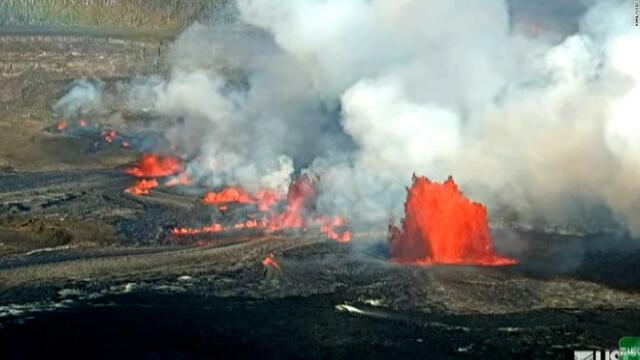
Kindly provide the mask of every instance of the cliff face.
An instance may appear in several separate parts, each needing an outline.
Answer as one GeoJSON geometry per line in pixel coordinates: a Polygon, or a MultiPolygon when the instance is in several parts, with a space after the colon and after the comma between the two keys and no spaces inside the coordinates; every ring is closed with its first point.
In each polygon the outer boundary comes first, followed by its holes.
{"type": "Polygon", "coordinates": [[[229,0],[191,0],[187,1],[175,0],[5,0],[0,3],[0,27],[29,26],[55,26],[59,27],[78,26],[90,26],[156,30],[175,30],[180,29],[194,20],[219,22],[234,16],[233,2],[229,0]]]}
{"type": "Polygon", "coordinates": [[[108,38],[58,36],[0,36],[0,100],[0,109],[17,109],[25,107],[34,107],[48,109],[58,98],[65,85],[74,79],[86,77],[91,78],[120,78],[161,71],[161,58],[166,48],[167,41],[157,40],[124,40],[108,38]]]}
{"type": "Polygon", "coordinates": [[[95,36],[62,36],[53,34],[45,35],[0,35],[0,172],[9,169],[27,169],[38,170],[63,168],[67,166],[99,166],[103,160],[111,161],[109,156],[94,157],[77,155],[78,151],[71,139],[59,139],[48,136],[45,129],[57,120],[51,112],[52,105],[62,97],[71,82],[81,78],[99,78],[108,84],[138,75],[163,72],[163,56],[169,42],[166,38],[123,39],[95,36]]]}
{"type": "Polygon", "coordinates": [[[71,138],[59,140],[49,137],[45,129],[57,120],[51,111],[52,105],[64,94],[70,82],[82,78],[99,78],[108,86],[118,81],[137,76],[164,72],[164,55],[173,38],[192,22],[199,21],[214,24],[228,21],[234,17],[232,0],[12,0],[1,0],[0,5],[0,171],[25,169],[38,170],[88,166],[101,167],[103,162],[122,161],[122,154],[103,154],[99,158],[77,154],[77,146],[71,138]]]}
{"type": "Polygon", "coordinates": [[[27,107],[48,111],[70,81],[80,78],[116,79],[161,72],[163,55],[170,41],[184,28],[194,21],[202,21],[208,23],[224,23],[236,17],[232,0],[196,0],[190,1],[166,0],[6,0],[0,2],[0,110],[16,110],[27,107]]]}

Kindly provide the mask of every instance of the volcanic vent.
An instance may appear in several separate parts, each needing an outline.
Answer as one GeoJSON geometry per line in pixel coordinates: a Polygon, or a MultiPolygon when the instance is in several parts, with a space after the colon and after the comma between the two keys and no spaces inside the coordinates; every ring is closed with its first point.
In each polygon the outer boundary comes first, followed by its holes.
{"type": "Polygon", "coordinates": [[[389,239],[392,261],[404,263],[429,264],[433,263],[454,264],[504,265],[517,263],[514,259],[498,255],[494,251],[491,237],[488,227],[486,208],[482,204],[470,201],[459,189],[452,176],[442,183],[433,182],[425,177],[417,177],[414,174],[412,187],[408,189],[407,199],[405,203],[405,216],[399,227],[389,224],[389,239]]]}

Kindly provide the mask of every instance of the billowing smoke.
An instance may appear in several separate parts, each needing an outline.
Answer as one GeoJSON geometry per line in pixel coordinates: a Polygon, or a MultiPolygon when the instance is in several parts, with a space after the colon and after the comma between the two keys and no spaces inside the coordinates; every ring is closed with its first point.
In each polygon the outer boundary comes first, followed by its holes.
{"type": "Polygon", "coordinates": [[[239,2],[243,20],[270,31],[282,49],[306,65],[317,86],[330,96],[341,96],[341,126],[358,146],[347,164],[332,164],[330,159],[317,160],[318,169],[327,173],[326,205],[338,205],[342,196],[342,210],[354,209],[358,217],[386,212],[367,209],[373,201],[384,208],[401,203],[398,189],[414,171],[439,179],[451,173],[473,194],[494,208],[509,207],[530,219],[549,217],[553,221],[589,221],[584,215],[600,216],[599,205],[604,203],[636,234],[640,229],[638,213],[638,139],[640,129],[632,117],[633,104],[637,99],[637,71],[632,64],[636,64],[638,35],[631,23],[628,7],[622,2],[600,2],[590,9],[580,24],[578,32],[558,41],[556,36],[529,36],[511,27],[505,1],[448,1],[435,3],[426,1],[246,1],[239,2]],[[377,177],[374,186],[366,184],[377,177]]]}
{"type": "Polygon", "coordinates": [[[331,149],[345,150],[353,145],[349,137],[342,133],[338,122],[339,100],[334,97],[324,99],[312,89],[312,80],[305,67],[287,54],[281,52],[267,34],[255,30],[213,29],[196,23],[185,31],[175,42],[168,55],[172,68],[167,80],[161,81],[155,78],[146,82],[142,81],[128,87],[129,99],[136,99],[137,103],[163,115],[183,120],[167,131],[167,138],[196,157],[188,164],[192,177],[201,183],[213,186],[234,184],[243,186],[249,190],[256,190],[263,187],[286,189],[295,169],[303,168],[318,156],[327,155],[331,149]]]}
{"type": "Polygon", "coordinates": [[[75,81],[71,84],[70,89],[63,97],[54,104],[53,109],[56,112],[61,114],[66,117],[77,116],[94,111],[102,105],[102,100],[104,85],[104,83],[100,81],[93,81],[91,82],[83,79],[75,81]]]}
{"type": "Polygon", "coordinates": [[[147,105],[163,115],[184,119],[166,133],[171,140],[196,154],[189,167],[199,180],[211,185],[238,184],[251,188],[285,186],[293,172],[306,169],[321,176],[319,206],[325,213],[340,213],[357,223],[374,222],[384,227],[391,215],[398,215],[412,172],[440,180],[451,173],[469,196],[489,204],[490,216],[506,209],[526,220],[546,219],[552,222],[589,222],[609,213],[637,236],[640,232],[640,123],[634,110],[640,98],[640,34],[633,25],[632,7],[624,1],[579,2],[590,7],[568,33],[560,33],[531,17],[527,27],[517,23],[511,15],[517,1],[493,0],[348,0],[237,0],[240,17],[237,27],[215,28],[194,24],[176,40],[168,57],[173,67],[168,78],[130,86],[131,100],[144,98],[147,105]]]}

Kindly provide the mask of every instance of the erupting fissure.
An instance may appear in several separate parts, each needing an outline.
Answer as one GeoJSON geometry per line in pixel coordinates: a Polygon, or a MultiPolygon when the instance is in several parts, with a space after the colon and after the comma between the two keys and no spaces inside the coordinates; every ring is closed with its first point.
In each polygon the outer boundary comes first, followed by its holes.
{"type": "Polygon", "coordinates": [[[405,204],[405,216],[401,223],[400,227],[390,224],[388,237],[392,261],[403,263],[426,264],[440,263],[446,264],[507,265],[517,263],[515,259],[498,255],[494,251],[491,237],[488,227],[486,208],[482,204],[470,201],[458,188],[451,176],[442,184],[430,181],[427,177],[418,177],[414,176],[412,185],[408,192],[405,204]]]}
{"type": "Polygon", "coordinates": [[[133,195],[145,195],[149,194],[149,190],[158,187],[158,182],[154,179],[138,179],[134,185],[126,189],[124,191],[133,195]]]}
{"type": "Polygon", "coordinates": [[[273,253],[269,252],[263,259],[262,261],[262,265],[267,268],[271,267],[275,269],[280,270],[280,266],[278,262],[277,262],[273,253]]]}
{"type": "Polygon", "coordinates": [[[58,131],[62,131],[66,129],[67,128],[67,124],[66,121],[62,120],[61,120],[56,123],[56,128],[58,131]]]}
{"type": "Polygon", "coordinates": [[[158,182],[155,178],[173,176],[164,182],[164,186],[187,185],[191,183],[191,181],[184,169],[182,162],[176,157],[170,155],[162,156],[148,153],[142,155],[141,159],[132,167],[127,169],[126,172],[139,179],[134,185],[126,189],[125,192],[135,195],[148,195],[150,189],[160,186],[158,182]]]}
{"type": "Polygon", "coordinates": [[[109,143],[107,144],[112,144],[115,139],[116,139],[118,135],[116,131],[112,129],[106,129],[101,131],[101,136],[105,142],[109,143]]]}
{"type": "Polygon", "coordinates": [[[221,210],[226,210],[228,204],[232,203],[249,204],[255,204],[259,211],[267,211],[273,204],[282,199],[283,195],[279,192],[267,189],[261,190],[253,194],[248,193],[239,187],[231,186],[225,188],[219,192],[206,192],[201,199],[203,203],[216,205],[221,210]]]}
{"type": "MultiPolygon", "coordinates": [[[[305,229],[308,224],[319,227],[319,231],[330,239],[342,243],[351,241],[350,231],[342,230],[346,225],[344,219],[338,216],[327,216],[313,217],[307,222],[307,211],[311,206],[316,196],[316,192],[311,180],[307,175],[302,175],[294,180],[290,185],[286,195],[276,190],[270,189],[263,189],[253,193],[247,192],[240,187],[230,186],[218,192],[206,192],[201,199],[203,203],[216,205],[220,210],[225,210],[230,203],[253,204],[261,214],[248,216],[244,221],[227,226],[216,223],[201,227],[192,228],[184,227],[174,228],[171,233],[177,236],[207,234],[242,229],[258,229],[267,232],[272,232],[285,229],[305,229]],[[277,212],[273,208],[283,199],[287,199],[283,211],[277,212]]],[[[164,182],[164,186],[189,185],[191,181],[184,170],[184,165],[178,158],[168,155],[143,154],[140,160],[133,166],[125,171],[138,179],[134,185],[124,190],[131,195],[149,195],[150,189],[157,188],[160,184],[156,178],[165,177],[171,177],[164,182]]]]}
{"type": "Polygon", "coordinates": [[[145,178],[163,177],[173,175],[183,170],[182,162],[176,157],[169,155],[164,156],[147,153],[142,155],[141,159],[132,167],[126,170],[128,173],[136,177],[145,178]]]}
{"type": "MultiPolygon", "coordinates": [[[[269,211],[266,216],[259,218],[251,217],[242,222],[227,226],[216,223],[208,226],[193,228],[174,228],[172,232],[175,235],[193,235],[222,232],[237,229],[260,229],[266,232],[272,232],[285,229],[303,229],[307,227],[306,212],[315,198],[316,192],[310,179],[307,175],[302,175],[294,180],[290,185],[286,197],[286,204],[283,212],[272,212],[271,208],[280,198],[274,190],[264,190],[254,195],[250,195],[238,188],[230,187],[218,193],[207,193],[202,201],[219,205],[230,202],[249,203],[257,204],[260,211],[264,212],[269,211]]],[[[345,221],[339,216],[332,217],[320,217],[314,218],[307,223],[320,227],[320,232],[324,234],[330,239],[343,243],[349,242],[351,238],[350,231],[338,231],[337,227],[345,227],[345,221]]]]}
{"type": "Polygon", "coordinates": [[[99,134],[99,138],[108,144],[119,144],[123,148],[129,148],[130,146],[129,142],[125,140],[123,136],[119,135],[117,131],[113,129],[107,128],[100,130],[99,129],[98,125],[89,126],[88,122],[84,119],[80,119],[73,123],[68,123],[66,120],[62,119],[55,124],[55,128],[59,133],[68,132],[78,135],[81,128],[84,133],[91,132],[95,130],[99,130],[99,134]]]}

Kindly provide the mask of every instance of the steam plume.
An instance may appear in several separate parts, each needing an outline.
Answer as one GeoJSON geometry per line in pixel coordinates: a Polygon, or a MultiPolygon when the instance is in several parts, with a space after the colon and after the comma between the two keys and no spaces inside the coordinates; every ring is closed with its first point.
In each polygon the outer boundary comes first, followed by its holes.
{"type": "Polygon", "coordinates": [[[640,128],[635,107],[640,97],[640,35],[632,25],[631,7],[625,2],[604,0],[591,3],[569,34],[539,27],[533,35],[510,16],[517,1],[491,0],[449,0],[436,2],[424,0],[238,0],[239,22],[247,31],[193,25],[176,40],[169,57],[173,66],[169,78],[140,85],[136,90],[156,112],[186,120],[168,131],[167,136],[198,154],[189,167],[204,181],[214,184],[233,183],[255,188],[266,186],[285,187],[290,175],[301,168],[321,175],[319,207],[329,213],[342,213],[356,222],[375,221],[385,227],[387,218],[401,209],[404,190],[414,172],[439,180],[452,173],[468,195],[489,204],[490,212],[510,208],[526,219],[578,222],[597,220],[610,211],[617,222],[640,236],[640,128]]]}

